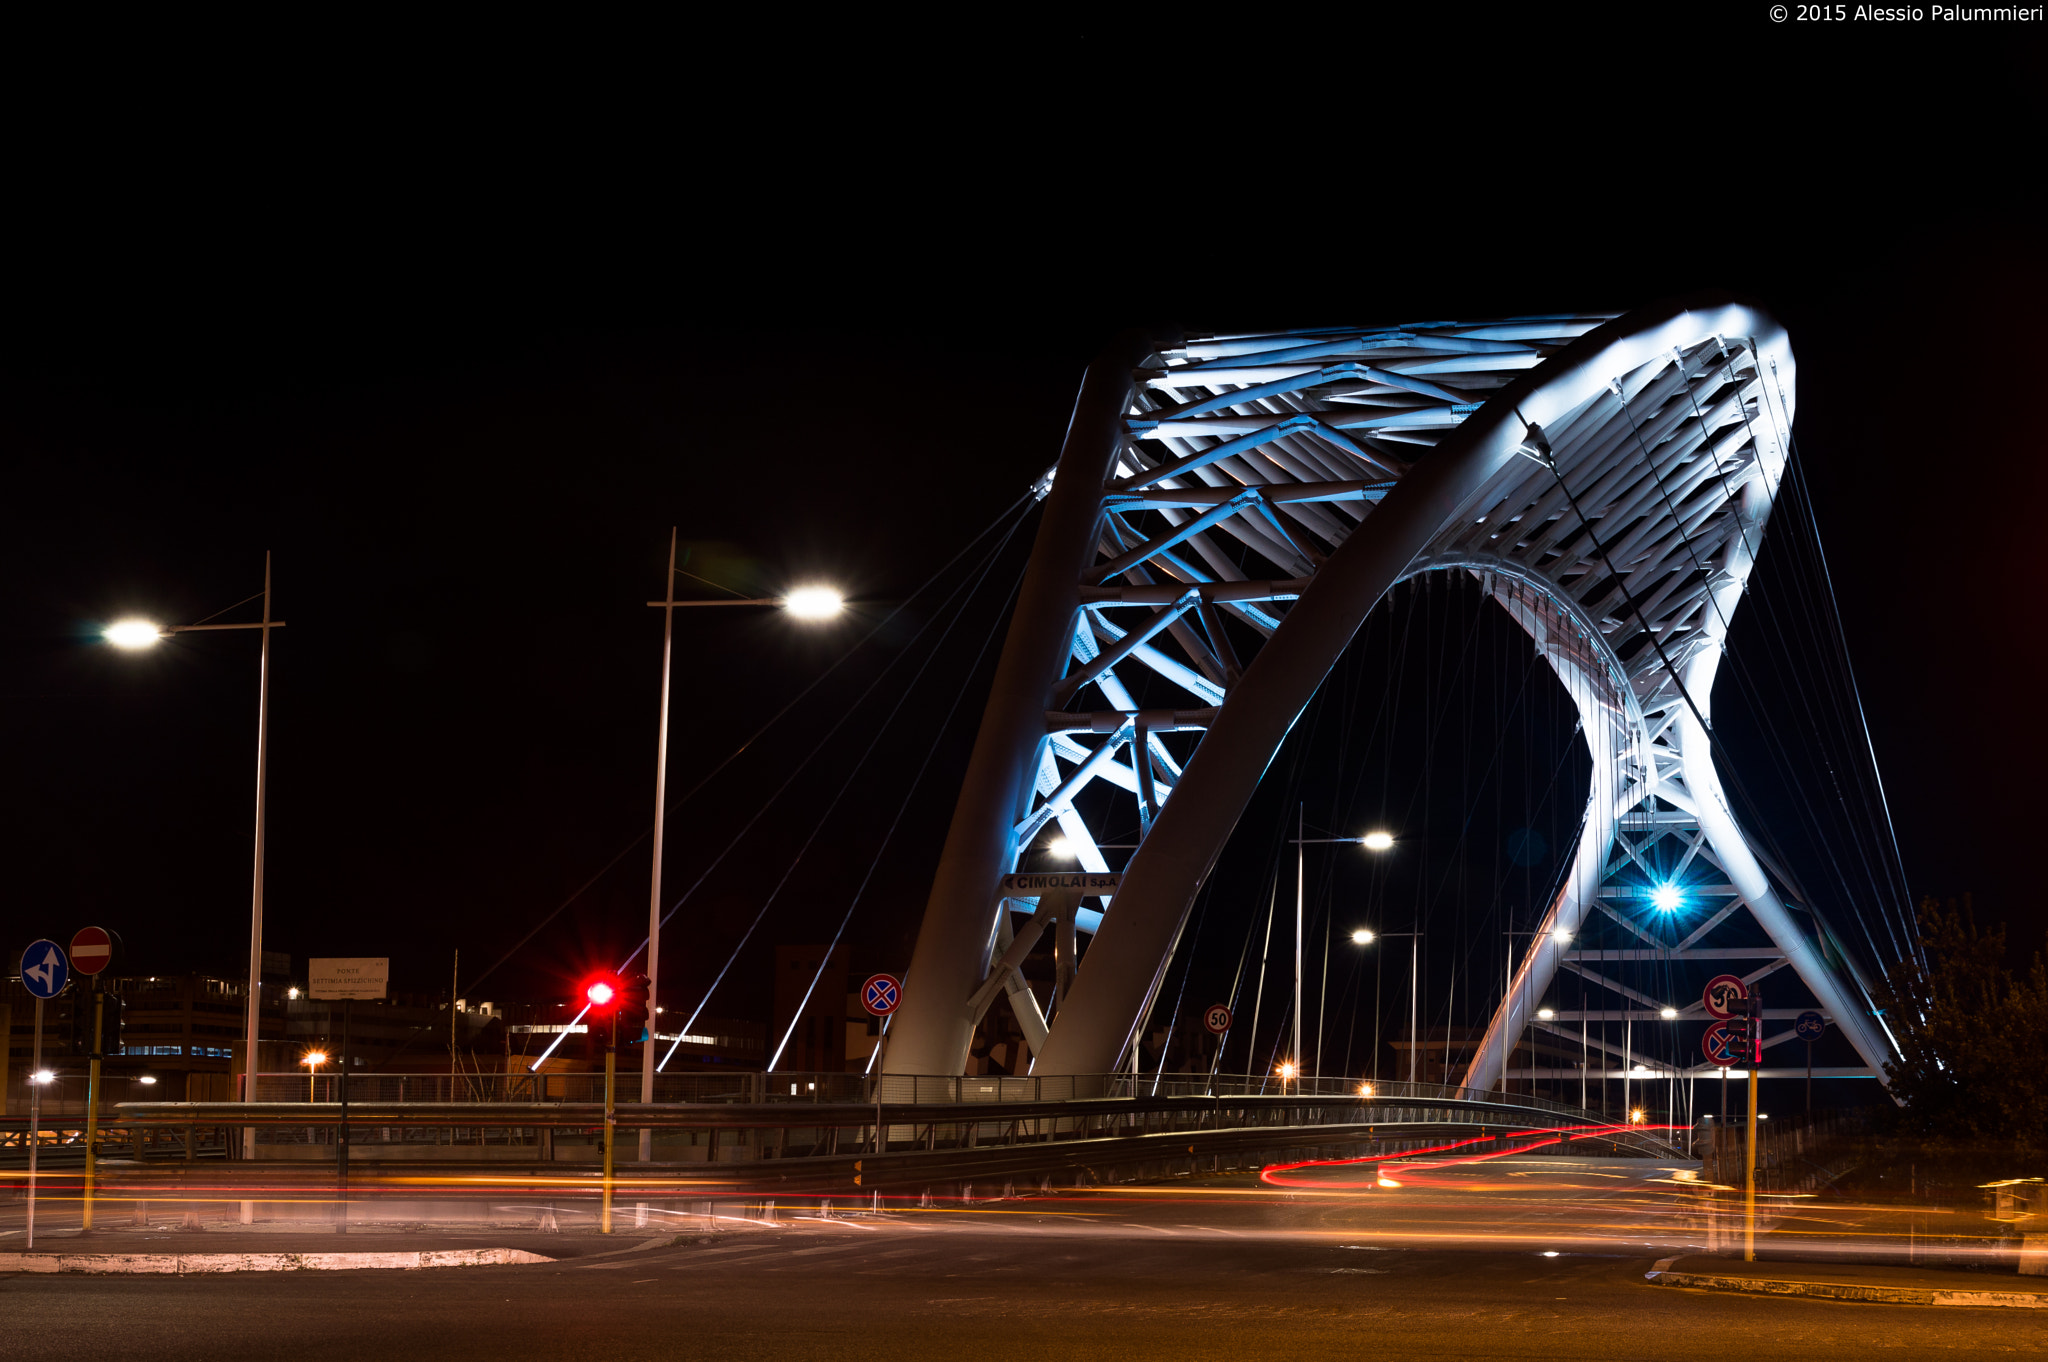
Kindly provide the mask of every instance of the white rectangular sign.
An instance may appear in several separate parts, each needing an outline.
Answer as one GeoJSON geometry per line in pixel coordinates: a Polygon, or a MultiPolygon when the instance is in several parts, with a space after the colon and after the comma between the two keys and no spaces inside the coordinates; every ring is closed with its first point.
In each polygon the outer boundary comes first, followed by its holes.
{"type": "Polygon", "coordinates": [[[387,995],[389,962],[388,958],[313,958],[309,960],[308,995],[315,1000],[382,999],[387,995]]]}

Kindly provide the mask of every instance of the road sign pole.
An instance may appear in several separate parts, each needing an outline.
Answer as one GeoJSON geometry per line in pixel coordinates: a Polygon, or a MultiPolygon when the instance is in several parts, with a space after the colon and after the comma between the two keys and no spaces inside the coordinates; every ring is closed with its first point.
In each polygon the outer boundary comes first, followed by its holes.
{"type": "Polygon", "coordinates": [[[606,1053],[605,1082],[605,1109],[604,1114],[601,1233],[612,1234],[614,1183],[615,1101],[617,1011],[612,1016],[610,1041],[606,1053]]]}
{"type": "Polygon", "coordinates": [[[348,1202],[349,1156],[350,1151],[349,1104],[350,1057],[349,1048],[353,1001],[352,997],[344,1000],[344,1016],[340,1056],[339,1126],[337,1136],[337,1164],[339,1197],[337,1233],[346,1234],[348,1230],[349,1206],[348,1202]]]}
{"type": "Polygon", "coordinates": [[[1752,988],[1749,1000],[1750,1023],[1746,1044],[1748,1064],[1748,1121],[1745,1162],[1745,1262],[1755,1262],[1755,1214],[1758,1129],[1758,1091],[1763,1013],[1760,990],[1752,988]]]}
{"type": "Polygon", "coordinates": [[[89,1055],[88,1100],[84,1185],[82,1208],[82,1229],[89,1232],[93,1229],[96,1168],[96,1153],[104,1010],[103,995],[99,992],[95,978],[91,996],[93,1015],[89,1055]]]}
{"type": "Polygon", "coordinates": [[[35,1000],[30,1081],[31,1089],[27,1178],[25,1247],[33,1250],[39,1139],[39,1121],[41,1096],[44,1085],[38,1078],[41,1068],[44,1004],[39,996],[35,1000]]]}

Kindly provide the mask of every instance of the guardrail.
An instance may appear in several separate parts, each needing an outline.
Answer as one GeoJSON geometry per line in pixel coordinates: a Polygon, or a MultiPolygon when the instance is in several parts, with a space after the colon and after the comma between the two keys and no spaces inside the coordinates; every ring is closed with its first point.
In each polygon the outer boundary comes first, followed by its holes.
{"type": "MultiPolygon", "coordinates": [[[[629,1131],[651,1129],[656,1163],[721,1163],[952,1150],[957,1152],[1179,1133],[1242,1133],[1255,1142],[1362,1140],[1400,1145],[1400,1131],[1450,1127],[1499,1133],[1559,1129],[1669,1158],[1681,1154],[1669,1141],[1548,1100],[1430,1084],[1383,1084],[1367,1095],[1355,1085],[1329,1080],[1285,1085],[1258,1077],[1137,1079],[1124,1075],[963,1078],[898,1075],[735,1075],[711,1101],[616,1102],[612,1124],[629,1131]]],[[[575,1162],[593,1159],[607,1118],[601,1100],[412,1100],[420,1077],[447,1080],[447,1075],[405,1075],[407,1100],[370,1096],[365,1078],[351,1083],[349,1142],[354,1159],[575,1162]]],[[[211,1132],[254,1127],[259,1159],[331,1159],[341,1114],[339,1102],[298,1100],[243,1103],[120,1103],[102,1120],[101,1156],[190,1162],[216,1149],[233,1157],[231,1145],[211,1132]]],[[[82,1120],[45,1126],[43,1150],[82,1150],[82,1120]]],[[[0,1156],[24,1157],[18,1118],[0,1124],[0,1156]]]]}
{"type": "MultiPolygon", "coordinates": [[[[655,1104],[888,1103],[1037,1102],[1093,1098],[1278,1096],[1484,1102],[1579,1118],[1600,1119],[1596,1114],[1545,1098],[1426,1083],[1371,1082],[1335,1077],[1283,1080],[1273,1075],[1134,1074],[990,1076],[873,1075],[838,1072],[735,1072],[656,1075],[655,1104]]],[[[411,1103],[602,1102],[603,1073],[571,1072],[520,1074],[357,1073],[349,1078],[349,1103],[378,1102],[411,1103]]],[[[340,1095],[340,1075],[257,1074],[257,1102],[336,1102],[340,1095]]],[[[638,1098],[638,1075],[621,1074],[615,1087],[618,1098],[638,1098]]]]}

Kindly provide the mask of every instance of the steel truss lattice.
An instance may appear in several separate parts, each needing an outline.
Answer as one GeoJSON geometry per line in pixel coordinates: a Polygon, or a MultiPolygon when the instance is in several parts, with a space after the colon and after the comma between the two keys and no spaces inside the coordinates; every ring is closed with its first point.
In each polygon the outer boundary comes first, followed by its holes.
{"type": "Polygon", "coordinates": [[[1192,338],[1129,338],[1090,366],[1071,423],[924,920],[887,1054],[892,1073],[961,1073],[979,1016],[1002,993],[1016,1011],[1040,1074],[1104,1073],[1121,1062],[1152,1003],[1195,896],[1281,741],[1373,607],[1397,581],[1436,569],[1471,572],[1525,630],[1575,702],[1592,759],[1592,791],[1572,862],[1465,1075],[1468,1087],[1504,1084],[1516,1048],[1562,968],[1622,998],[1645,999],[1573,946],[1592,912],[1622,923],[1668,967],[1741,949],[1700,944],[1740,910],[1767,938],[1761,973],[1789,966],[1874,1071],[1894,1054],[1870,1000],[1869,964],[1849,953],[1737,826],[1716,772],[1709,728],[1714,677],[1784,471],[1796,387],[1788,337],[1762,310],[1716,296],[1629,313],[1192,338]],[[1101,781],[1135,800],[1139,840],[1112,901],[999,899],[997,883],[1055,826],[1089,872],[1110,869],[1073,801],[1101,781]],[[1686,930],[1613,911],[1655,873],[1700,885],[1686,930]],[[1050,1021],[1010,966],[1047,927],[1059,931],[1060,983],[1050,1021]],[[1081,967],[1073,968],[1076,933],[1092,934],[1081,967]]]}

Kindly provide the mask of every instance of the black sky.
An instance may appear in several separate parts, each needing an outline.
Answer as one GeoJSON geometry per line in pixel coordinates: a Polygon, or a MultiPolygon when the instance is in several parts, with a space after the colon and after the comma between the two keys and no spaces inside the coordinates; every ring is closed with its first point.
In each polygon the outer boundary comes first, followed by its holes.
{"type": "MultiPolygon", "coordinates": [[[[649,815],[662,553],[673,523],[704,574],[750,592],[828,576],[871,603],[849,624],[806,633],[764,616],[686,618],[679,655],[675,787],[686,787],[1021,493],[1053,459],[1082,366],[1110,334],[1135,323],[1223,330],[1626,307],[1705,287],[1736,289],[1784,319],[1800,360],[1799,438],[1914,891],[1962,893],[2036,938],[2045,920],[2033,865],[2044,740],[2027,707],[2043,671],[2037,515],[2048,487],[2036,409],[2044,366],[2039,29],[1771,25],[1761,4],[1646,21],[1640,9],[1555,21],[1483,47],[1462,29],[1287,31],[1260,57],[1057,17],[1011,35],[854,32],[795,52],[757,32],[498,34],[482,46],[354,33],[317,60],[279,34],[269,62],[206,57],[168,78],[137,34],[106,64],[64,47],[65,99],[15,123],[11,273],[0,334],[0,454],[8,471],[0,601],[0,820],[9,847],[0,910],[10,941],[99,921],[126,933],[134,966],[236,970],[245,944],[255,684],[254,640],[225,634],[124,658],[95,643],[97,623],[125,612],[192,620],[256,591],[265,548],[278,555],[270,941],[296,954],[390,954],[400,987],[440,989],[457,946],[469,978],[641,832],[649,815]]],[[[921,602],[671,825],[670,896],[686,884],[932,611],[921,602]]],[[[761,930],[768,943],[829,935],[929,737],[887,744],[761,930]]],[[[857,963],[903,964],[978,706],[969,698],[856,921],[857,963]]],[[[637,850],[500,977],[516,993],[638,941],[647,874],[637,850]]],[[[703,980],[811,829],[774,813],[681,923],[703,980]]],[[[830,797],[873,730],[863,710],[794,791],[811,808],[830,797]]],[[[936,715],[992,616],[959,629],[910,707],[936,715]]]]}

